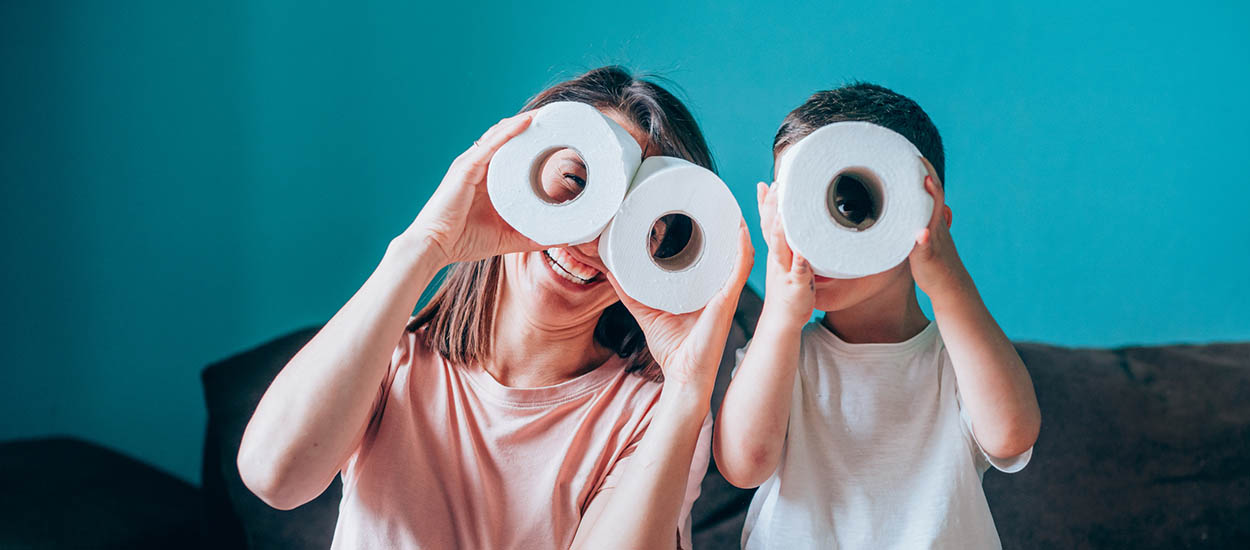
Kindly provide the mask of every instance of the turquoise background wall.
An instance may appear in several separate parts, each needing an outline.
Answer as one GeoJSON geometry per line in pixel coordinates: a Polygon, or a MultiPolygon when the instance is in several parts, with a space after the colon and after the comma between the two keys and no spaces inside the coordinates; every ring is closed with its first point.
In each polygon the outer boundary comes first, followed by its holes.
{"type": "MultiPolygon", "coordinates": [[[[944,133],[956,241],[989,306],[1012,338],[1081,346],[1249,339],[1250,205],[1250,106],[1250,4],[1235,2],[1153,7],[1133,2],[1052,2],[1043,7],[1002,7],[994,3],[825,3],[814,5],[636,2],[517,7],[510,2],[455,4],[259,2],[6,2],[0,5],[0,168],[3,243],[0,439],[64,432],[100,441],[197,481],[204,414],[198,370],[212,360],[330,316],[368,275],[390,238],[411,221],[456,153],[546,85],[601,64],[620,62],[676,81],[709,137],[722,173],[755,226],[753,183],[770,176],[770,140],[783,115],[813,91],[860,79],[881,83],[919,100],[944,133]]],[[[750,282],[762,289],[762,260],[750,282]]]]}

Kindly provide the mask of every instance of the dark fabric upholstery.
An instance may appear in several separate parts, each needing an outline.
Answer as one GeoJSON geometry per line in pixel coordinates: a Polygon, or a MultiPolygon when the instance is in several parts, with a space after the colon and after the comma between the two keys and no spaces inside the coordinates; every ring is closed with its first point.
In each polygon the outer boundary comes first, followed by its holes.
{"type": "Polygon", "coordinates": [[[200,501],[197,489],[175,477],[138,461],[92,443],[72,438],[58,437],[0,442],[0,549],[60,548],[156,549],[179,548],[194,544],[198,534],[197,519],[200,501]]]}
{"type": "Polygon", "coordinates": [[[295,332],[210,366],[203,371],[202,378],[208,412],[203,468],[204,520],[204,548],[237,548],[270,549],[329,548],[337,516],[341,485],[337,478],[327,490],[315,500],[293,510],[283,511],[271,508],[243,486],[236,464],[236,459],[243,432],[263,393],[285,364],[316,332],[315,327],[295,332]]]}
{"type": "MultiPolygon", "coordinates": [[[[1250,345],[1246,344],[1129,348],[1116,350],[1072,349],[1034,344],[1017,346],[1032,374],[1043,413],[1043,427],[1030,467],[1015,475],[987,472],[984,486],[1005,548],[1250,548],[1250,483],[1250,345]]],[[[289,358],[316,332],[307,328],[211,366],[203,374],[210,419],[205,448],[205,527],[212,547],[233,547],[246,539],[252,548],[327,548],[332,535],[340,491],[338,480],[315,501],[288,513],[269,509],[242,486],[234,463],[242,431],[265,388],[289,358]]],[[[745,512],[753,492],[730,487],[712,466],[702,483],[703,495],[694,505],[695,545],[702,549],[737,548],[745,512]]],[[[751,336],[761,308],[760,298],[748,289],[740,302],[713,398],[713,412],[719,408],[733,363],[733,352],[751,336]]]]}
{"type": "Polygon", "coordinates": [[[1142,347],[1113,350],[1061,348],[1036,344],[1021,344],[1017,347],[1032,375],[1043,416],[1043,425],[1030,466],[1015,475],[987,472],[984,486],[1005,548],[1250,548],[1250,343],[1197,346],[1142,347]]]}

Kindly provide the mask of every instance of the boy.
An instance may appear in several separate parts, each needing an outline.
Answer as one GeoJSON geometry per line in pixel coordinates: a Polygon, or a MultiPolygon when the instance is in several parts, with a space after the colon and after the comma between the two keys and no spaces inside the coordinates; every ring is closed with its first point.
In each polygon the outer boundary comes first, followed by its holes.
{"type": "MultiPolygon", "coordinates": [[[[823,125],[851,120],[875,123],[907,137],[923,154],[930,173],[922,183],[935,200],[933,219],[919,235],[907,261],[892,269],[859,279],[841,280],[815,276],[806,260],[788,248],[776,207],[777,193],[761,182],[757,190],[763,232],[769,247],[765,304],[753,340],[743,353],[717,419],[713,445],[717,465],[727,480],[742,488],[760,486],[751,504],[742,539],[744,548],[998,548],[1000,544],[980,483],[988,466],[1012,473],[1026,466],[1040,427],[1040,413],[1026,367],[984,305],[950,238],[951,210],[944,202],[942,145],[937,129],[915,102],[880,86],[856,84],[815,94],[785,118],[775,139],[774,157],[823,125]],[[936,324],[927,320],[915,297],[917,285],[931,298],[936,324]],[[805,325],[815,308],[824,312],[823,320],[805,325]]],[[[866,205],[852,197],[838,197],[839,206],[853,220],[866,205]]]]}

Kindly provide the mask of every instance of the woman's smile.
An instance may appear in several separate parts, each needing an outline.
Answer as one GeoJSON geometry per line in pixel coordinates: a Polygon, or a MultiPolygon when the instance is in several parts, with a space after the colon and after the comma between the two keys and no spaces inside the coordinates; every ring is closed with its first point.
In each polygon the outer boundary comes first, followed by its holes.
{"type": "Polygon", "coordinates": [[[602,272],[576,259],[563,248],[551,248],[541,252],[552,272],[564,279],[579,285],[589,285],[603,280],[602,272]]]}

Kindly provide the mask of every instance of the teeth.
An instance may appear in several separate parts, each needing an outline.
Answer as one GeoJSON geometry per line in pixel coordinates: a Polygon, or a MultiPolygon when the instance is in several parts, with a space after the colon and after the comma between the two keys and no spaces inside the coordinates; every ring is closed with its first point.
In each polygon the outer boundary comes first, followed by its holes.
{"type": "Polygon", "coordinates": [[[564,278],[578,284],[588,284],[594,281],[600,272],[579,262],[562,249],[552,248],[543,252],[552,271],[564,278]]]}

